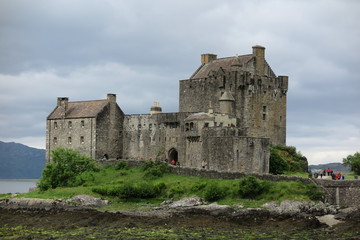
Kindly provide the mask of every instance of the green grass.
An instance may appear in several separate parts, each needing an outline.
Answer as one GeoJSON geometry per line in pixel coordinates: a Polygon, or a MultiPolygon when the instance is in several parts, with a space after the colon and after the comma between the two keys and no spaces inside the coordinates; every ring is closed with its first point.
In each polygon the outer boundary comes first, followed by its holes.
{"type": "MultiPolygon", "coordinates": [[[[112,205],[104,208],[109,210],[140,209],[149,209],[160,204],[162,202],[169,199],[177,200],[189,196],[194,196],[205,197],[207,191],[209,191],[211,185],[216,185],[219,190],[223,193],[217,201],[220,204],[224,204],[232,206],[241,205],[245,207],[259,207],[264,203],[270,201],[297,200],[310,200],[309,187],[301,182],[285,182],[257,181],[267,186],[267,191],[252,199],[244,199],[239,196],[239,179],[231,180],[225,180],[195,177],[190,177],[174,174],[166,173],[161,177],[150,179],[144,177],[145,173],[141,168],[133,168],[117,170],[112,166],[100,167],[100,172],[94,172],[92,177],[88,178],[81,186],[75,187],[62,187],[41,192],[37,190],[33,192],[16,195],[19,197],[24,197],[50,199],[67,199],[80,194],[86,194],[112,201],[112,205]],[[132,185],[139,186],[141,190],[141,183],[145,183],[152,186],[162,186],[156,197],[147,199],[132,198],[126,199],[111,195],[98,193],[93,191],[95,188],[116,189],[125,185],[132,185]]],[[[10,195],[0,195],[7,198],[10,195]]]]}

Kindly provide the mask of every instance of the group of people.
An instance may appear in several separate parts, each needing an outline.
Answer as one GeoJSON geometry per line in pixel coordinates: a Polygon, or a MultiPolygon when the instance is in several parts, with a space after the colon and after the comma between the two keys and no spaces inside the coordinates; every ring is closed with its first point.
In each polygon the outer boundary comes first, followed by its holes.
{"type": "Polygon", "coordinates": [[[333,170],[329,168],[323,170],[322,171],[321,169],[319,173],[315,173],[315,177],[316,179],[319,175],[321,179],[322,178],[326,176],[330,176],[332,178],[330,179],[337,180],[344,180],[345,178],[339,171],[336,175],[333,170]]]}

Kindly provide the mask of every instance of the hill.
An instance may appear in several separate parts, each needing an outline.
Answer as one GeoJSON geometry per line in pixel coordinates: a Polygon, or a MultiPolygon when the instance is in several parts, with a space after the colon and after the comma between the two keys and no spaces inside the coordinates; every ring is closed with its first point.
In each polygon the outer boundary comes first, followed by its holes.
{"type": "Polygon", "coordinates": [[[7,143],[0,141],[0,179],[37,179],[41,177],[41,174],[45,166],[45,150],[33,148],[22,144],[11,142],[7,143]]]}
{"type": "Polygon", "coordinates": [[[313,170],[317,170],[330,168],[331,169],[335,172],[348,173],[350,172],[350,168],[347,166],[345,166],[341,163],[328,163],[328,164],[310,165],[309,164],[309,169],[313,170]]]}

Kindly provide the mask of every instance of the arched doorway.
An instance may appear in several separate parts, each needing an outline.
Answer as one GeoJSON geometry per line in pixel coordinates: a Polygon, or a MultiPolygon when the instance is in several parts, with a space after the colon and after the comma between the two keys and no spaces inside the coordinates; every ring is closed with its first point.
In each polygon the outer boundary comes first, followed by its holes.
{"type": "Polygon", "coordinates": [[[175,148],[171,148],[168,152],[168,158],[170,162],[173,160],[175,160],[176,164],[178,161],[178,152],[175,148]]]}

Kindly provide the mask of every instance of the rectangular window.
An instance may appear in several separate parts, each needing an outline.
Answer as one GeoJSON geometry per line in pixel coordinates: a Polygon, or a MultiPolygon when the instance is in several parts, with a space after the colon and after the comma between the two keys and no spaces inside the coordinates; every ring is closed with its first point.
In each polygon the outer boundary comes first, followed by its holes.
{"type": "Polygon", "coordinates": [[[266,120],[266,115],[267,114],[263,113],[263,120],[266,120]]]}
{"type": "Polygon", "coordinates": [[[53,143],[55,146],[58,142],[57,137],[54,137],[53,139],[53,143]]]}
{"type": "Polygon", "coordinates": [[[56,122],[54,122],[54,129],[57,129],[58,127],[58,123],[56,122]]]}
{"type": "Polygon", "coordinates": [[[149,130],[152,130],[152,124],[149,124],[149,130]]]}
{"type": "Polygon", "coordinates": [[[70,120],[68,123],[68,128],[72,128],[72,122],[70,120]]]}
{"type": "Polygon", "coordinates": [[[72,141],[71,137],[68,137],[68,144],[71,144],[72,142],[72,141]]]}
{"type": "Polygon", "coordinates": [[[84,128],[85,124],[84,120],[82,120],[81,123],[81,128],[84,128]]]}
{"type": "Polygon", "coordinates": [[[267,108],[266,106],[263,106],[263,112],[266,112],[267,108]]]}
{"type": "Polygon", "coordinates": [[[80,139],[80,143],[83,144],[84,144],[84,136],[81,136],[80,139]]]}

